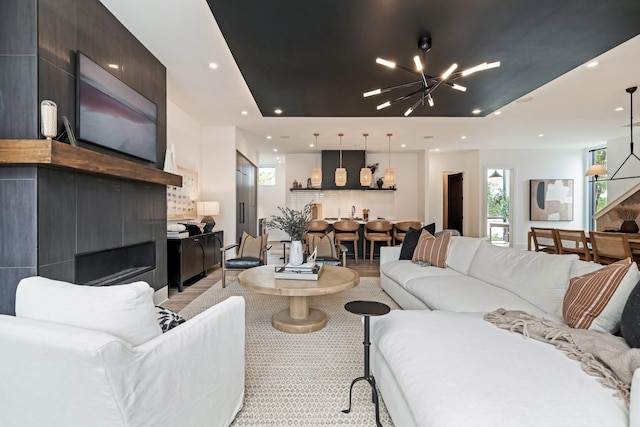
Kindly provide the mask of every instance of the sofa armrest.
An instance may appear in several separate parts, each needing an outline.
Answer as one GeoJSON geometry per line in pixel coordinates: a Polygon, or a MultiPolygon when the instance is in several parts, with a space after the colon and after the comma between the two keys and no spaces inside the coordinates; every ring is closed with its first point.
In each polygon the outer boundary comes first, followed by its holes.
{"type": "Polygon", "coordinates": [[[380,265],[383,265],[385,263],[399,259],[401,249],[401,245],[396,246],[380,246],[380,265]]]}
{"type": "Polygon", "coordinates": [[[208,309],[159,337],[137,347],[138,358],[134,373],[131,366],[111,365],[114,375],[118,379],[112,386],[122,388],[115,393],[122,399],[121,405],[130,425],[229,425],[242,406],[244,394],[245,368],[245,300],[241,297],[233,296],[208,309]]]}

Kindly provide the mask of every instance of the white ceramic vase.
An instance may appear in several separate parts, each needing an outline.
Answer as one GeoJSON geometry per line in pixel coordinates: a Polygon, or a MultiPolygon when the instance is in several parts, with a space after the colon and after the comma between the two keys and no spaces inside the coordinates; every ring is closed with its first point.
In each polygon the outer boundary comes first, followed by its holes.
{"type": "Polygon", "coordinates": [[[291,243],[289,257],[289,264],[296,266],[303,264],[303,257],[302,242],[298,240],[299,241],[292,241],[291,243]]]}

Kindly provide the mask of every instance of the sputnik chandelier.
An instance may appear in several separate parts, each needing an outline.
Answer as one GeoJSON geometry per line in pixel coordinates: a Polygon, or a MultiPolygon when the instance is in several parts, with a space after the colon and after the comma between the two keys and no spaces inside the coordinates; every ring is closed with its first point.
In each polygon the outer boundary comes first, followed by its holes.
{"type": "Polygon", "coordinates": [[[397,68],[412,74],[418,75],[419,79],[417,80],[393,86],[373,90],[363,93],[364,98],[389,92],[396,89],[409,88],[420,84],[420,88],[412,92],[392,100],[385,101],[377,106],[377,111],[386,108],[396,103],[400,102],[418,95],[417,101],[409,108],[405,111],[404,116],[408,116],[420,105],[424,106],[425,102],[432,108],[435,104],[431,94],[441,85],[445,85],[465,93],[466,87],[451,82],[459,78],[468,76],[476,72],[498,67],[500,66],[500,62],[484,63],[456,72],[458,65],[454,62],[441,76],[435,77],[425,74],[426,54],[431,48],[431,36],[422,36],[418,41],[418,47],[422,54],[422,61],[419,55],[414,56],[415,70],[404,66],[398,65],[394,62],[380,58],[376,58],[376,63],[391,68],[397,68]]]}

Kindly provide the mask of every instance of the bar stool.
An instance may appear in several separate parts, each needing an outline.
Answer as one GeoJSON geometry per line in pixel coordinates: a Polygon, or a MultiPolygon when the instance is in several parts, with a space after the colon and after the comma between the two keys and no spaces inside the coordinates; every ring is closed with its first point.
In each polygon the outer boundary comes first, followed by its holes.
{"type": "Polygon", "coordinates": [[[360,226],[357,221],[347,220],[340,220],[342,221],[337,221],[333,224],[333,228],[335,232],[335,238],[339,245],[343,243],[341,242],[348,241],[353,242],[356,266],[358,263],[358,246],[359,236],[358,231],[360,226]]]}
{"type": "Polygon", "coordinates": [[[422,226],[421,222],[415,221],[403,221],[396,223],[393,229],[393,237],[395,244],[402,243],[407,232],[409,228],[420,229],[422,226]]]}
{"type": "MultiPolygon", "coordinates": [[[[373,220],[375,221],[370,221],[365,224],[364,231],[365,247],[363,251],[366,254],[366,241],[370,241],[370,265],[372,265],[374,252],[375,242],[386,242],[390,247],[392,238],[391,234],[392,224],[386,220],[373,220]]],[[[364,259],[365,254],[363,254],[364,259]]]]}

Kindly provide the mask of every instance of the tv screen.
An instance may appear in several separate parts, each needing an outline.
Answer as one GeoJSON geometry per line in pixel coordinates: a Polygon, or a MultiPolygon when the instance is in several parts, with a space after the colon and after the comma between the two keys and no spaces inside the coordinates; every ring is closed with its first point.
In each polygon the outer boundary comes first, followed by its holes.
{"type": "Polygon", "coordinates": [[[156,163],[157,117],[157,106],[152,102],[108,72],[79,51],[78,53],[77,82],[77,137],[81,140],[102,146],[156,163]]]}

